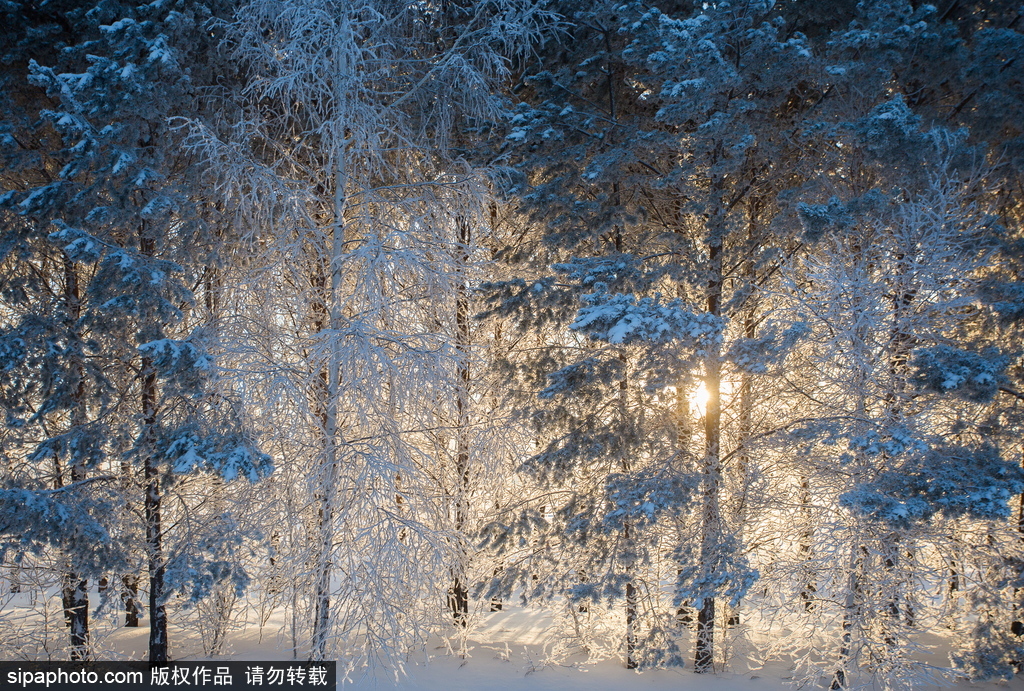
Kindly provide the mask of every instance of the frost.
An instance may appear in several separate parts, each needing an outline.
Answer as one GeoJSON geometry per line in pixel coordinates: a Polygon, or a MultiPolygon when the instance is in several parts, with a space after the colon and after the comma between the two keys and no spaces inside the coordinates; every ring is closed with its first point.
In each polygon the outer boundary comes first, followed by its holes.
{"type": "Polygon", "coordinates": [[[881,473],[877,478],[843,494],[839,501],[842,505],[868,518],[905,528],[915,522],[925,521],[940,513],[951,518],[967,516],[984,520],[1004,519],[1010,515],[1009,500],[1024,491],[1024,472],[1018,464],[1003,460],[996,449],[988,444],[975,447],[950,446],[912,455],[896,469],[881,473]]]}
{"type": "Polygon", "coordinates": [[[1005,371],[1010,361],[1009,357],[993,349],[977,353],[947,346],[937,347],[920,349],[915,352],[910,364],[913,370],[913,382],[922,389],[943,394],[950,393],[969,401],[980,403],[991,401],[1001,387],[1007,383],[1005,371]]]}
{"type": "Polygon", "coordinates": [[[524,142],[527,138],[529,129],[526,127],[516,127],[504,138],[507,140],[518,143],[524,142]]]}
{"type": "Polygon", "coordinates": [[[126,152],[121,152],[118,156],[112,168],[112,174],[118,175],[128,169],[135,159],[134,156],[126,152]]]}
{"type": "Polygon", "coordinates": [[[127,18],[123,18],[109,25],[100,25],[99,29],[105,33],[115,33],[127,30],[127,29],[136,25],[135,19],[127,18]]]}
{"type": "Polygon", "coordinates": [[[638,299],[633,294],[615,294],[597,293],[584,296],[583,302],[587,305],[579,309],[576,319],[568,328],[588,334],[592,338],[614,344],[653,343],[666,343],[672,341],[682,341],[696,347],[706,347],[720,340],[724,321],[707,313],[699,314],[689,311],[678,298],[663,303],[659,297],[645,297],[638,299]]]}

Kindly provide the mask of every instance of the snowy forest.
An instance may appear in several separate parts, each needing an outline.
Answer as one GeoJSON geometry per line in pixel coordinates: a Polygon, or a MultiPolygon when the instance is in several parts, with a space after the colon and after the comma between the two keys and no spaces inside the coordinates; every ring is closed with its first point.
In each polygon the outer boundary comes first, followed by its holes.
{"type": "Polygon", "coordinates": [[[284,658],[339,661],[339,675],[396,674],[423,651],[467,659],[494,617],[533,611],[544,660],[717,674],[783,660],[794,683],[822,688],[907,688],[938,681],[1012,679],[1024,660],[1024,7],[1011,0],[548,0],[0,0],[0,660],[100,660],[230,656],[244,636],[284,658]],[[145,636],[134,654],[116,644],[126,630],[145,636]]]}

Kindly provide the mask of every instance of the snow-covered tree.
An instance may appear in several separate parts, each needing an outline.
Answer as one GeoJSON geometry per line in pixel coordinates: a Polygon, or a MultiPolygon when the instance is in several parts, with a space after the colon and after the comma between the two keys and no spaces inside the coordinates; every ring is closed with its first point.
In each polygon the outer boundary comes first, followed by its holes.
{"type": "MultiPolygon", "coordinates": [[[[123,502],[143,508],[141,527],[124,516],[114,545],[125,561],[136,562],[141,549],[148,577],[151,661],[168,660],[166,602],[176,590],[195,600],[204,596],[214,582],[237,576],[239,588],[245,580],[230,561],[215,558],[229,542],[222,533],[185,534],[199,527],[166,514],[164,498],[181,476],[200,472],[254,480],[269,471],[268,458],[256,449],[231,398],[209,386],[217,371],[205,333],[193,329],[191,283],[210,255],[214,217],[196,193],[179,138],[166,121],[173,115],[194,115],[202,106],[199,86],[207,60],[209,7],[186,3],[143,6],[104,1],[81,10],[82,42],[63,51],[58,65],[32,64],[31,80],[45,89],[55,105],[42,115],[60,136],[63,147],[47,151],[48,182],[6,194],[12,221],[31,229],[37,254],[22,250],[11,259],[46,271],[32,287],[62,296],[53,312],[23,300],[3,335],[10,377],[8,426],[35,426],[41,431],[24,454],[26,461],[57,463],[56,483],[71,487],[104,482],[123,488],[123,502]],[[86,478],[89,469],[106,472],[102,477],[86,478]]],[[[84,623],[72,623],[72,648],[87,648],[85,582],[69,571],[77,588],[65,598],[84,623]]],[[[64,549],[86,550],[89,543],[71,539],[64,549]]]]}
{"type": "MultiPolygon", "coordinates": [[[[420,4],[311,0],[306,2],[251,2],[242,4],[225,28],[234,56],[249,72],[238,96],[247,115],[223,129],[192,122],[192,142],[217,173],[225,200],[239,206],[255,258],[237,278],[266,302],[242,308],[263,312],[258,321],[274,368],[288,362],[288,380],[266,380],[265,396],[273,413],[304,421],[286,443],[302,468],[311,501],[305,515],[309,533],[291,546],[291,555],[306,573],[308,653],[314,660],[342,652],[355,667],[390,657],[434,624],[435,605],[450,596],[458,620],[466,610],[465,560],[470,421],[468,381],[472,359],[467,294],[478,239],[486,225],[486,180],[464,160],[475,131],[497,115],[491,92],[507,73],[509,57],[526,49],[544,13],[531,3],[505,2],[420,4]]],[[[247,368],[257,366],[251,354],[240,354],[247,368]]]]}

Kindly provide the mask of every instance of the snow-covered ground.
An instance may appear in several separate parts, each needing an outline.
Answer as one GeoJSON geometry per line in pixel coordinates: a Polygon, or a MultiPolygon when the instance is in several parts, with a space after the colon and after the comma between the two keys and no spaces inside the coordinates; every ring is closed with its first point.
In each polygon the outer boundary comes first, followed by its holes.
{"type": "MultiPolygon", "coordinates": [[[[639,689],[655,691],[787,691],[797,688],[827,688],[827,682],[800,685],[792,664],[781,658],[760,665],[746,661],[747,656],[735,655],[732,662],[715,675],[696,675],[690,669],[631,671],[615,658],[591,663],[581,655],[554,663],[550,653],[559,642],[551,637],[551,615],[541,610],[509,606],[503,611],[477,614],[471,634],[462,646],[457,640],[433,639],[426,649],[407,659],[403,673],[396,675],[388,670],[354,671],[338,688],[355,691],[384,691],[391,688],[427,691],[452,691],[483,689],[498,691],[609,691],[621,689],[639,689]]],[[[274,612],[262,628],[254,621],[232,630],[220,659],[249,660],[291,660],[292,656],[286,620],[281,612],[274,612]]],[[[148,635],[147,621],[143,619],[140,627],[132,629],[115,626],[112,621],[94,618],[94,643],[99,659],[145,659],[148,635]]],[[[18,620],[37,628],[44,613],[54,619],[49,623],[54,659],[62,659],[63,632],[59,624],[59,600],[54,593],[48,606],[24,593],[7,599],[0,612],[7,637],[18,620]]],[[[184,629],[171,625],[172,656],[176,659],[208,660],[194,628],[184,629]]],[[[959,691],[974,689],[982,691],[1024,690],[1024,675],[1009,682],[975,683],[960,679],[944,687],[959,691]]],[[[937,665],[944,664],[945,652],[938,638],[928,661],[937,665]]],[[[345,674],[339,664],[339,679],[345,674]]]]}

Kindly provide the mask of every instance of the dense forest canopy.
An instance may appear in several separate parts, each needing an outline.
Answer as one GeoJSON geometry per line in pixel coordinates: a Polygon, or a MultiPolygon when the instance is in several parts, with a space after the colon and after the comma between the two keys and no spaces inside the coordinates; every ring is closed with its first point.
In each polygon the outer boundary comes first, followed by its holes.
{"type": "Polygon", "coordinates": [[[550,612],[551,656],[618,657],[630,669],[685,665],[700,673],[728,668],[734,655],[793,659],[794,679],[840,687],[916,685],[946,674],[1011,678],[1024,659],[1024,9],[1008,0],[666,2],[539,0],[5,0],[0,3],[0,229],[0,655],[9,658],[103,659],[96,631],[147,624],[151,662],[175,657],[168,625],[197,636],[207,656],[220,655],[232,630],[283,612],[295,656],[342,660],[343,670],[394,669],[435,634],[464,645],[487,611],[526,606],[550,612]],[[936,637],[951,650],[947,670],[921,663],[916,653],[936,637]],[[46,593],[32,617],[14,613],[26,591],[46,593]],[[745,630],[747,648],[723,645],[745,630]]]}

